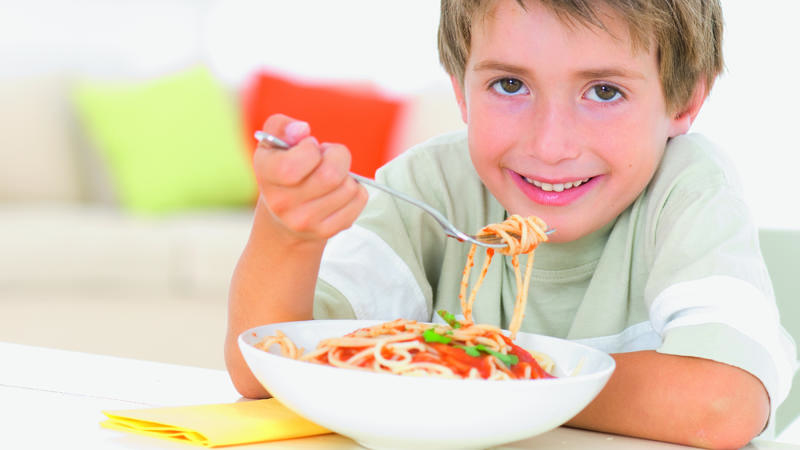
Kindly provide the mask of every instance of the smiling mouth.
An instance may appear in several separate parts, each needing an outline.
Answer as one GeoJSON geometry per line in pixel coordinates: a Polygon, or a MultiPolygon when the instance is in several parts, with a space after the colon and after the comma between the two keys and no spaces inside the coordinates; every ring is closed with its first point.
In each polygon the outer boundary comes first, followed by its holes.
{"type": "Polygon", "coordinates": [[[526,177],[522,177],[525,181],[539,188],[544,191],[549,192],[560,192],[574,188],[579,186],[584,183],[588,182],[592,177],[587,178],[564,183],[557,183],[555,184],[543,182],[533,179],[526,177]]]}

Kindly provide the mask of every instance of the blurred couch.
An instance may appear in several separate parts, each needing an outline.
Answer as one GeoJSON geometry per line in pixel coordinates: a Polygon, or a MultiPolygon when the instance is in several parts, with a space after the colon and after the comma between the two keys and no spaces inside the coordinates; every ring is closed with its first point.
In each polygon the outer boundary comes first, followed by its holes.
{"type": "Polygon", "coordinates": [[[448,93],[420,93],[418,97],[390,95],[370,86],[302,80],[267,72],[254,74],[246,86],[230,88],[220,85],[206,69],[195,67],[153,80],[88,82],[55,78],[17,81],[0,85],[3,101],[0,107],[0,229],[0,292],[62,289],[73,290],[133,289],[171,295],[225,297],[233,262],[245,243],[256,189],[249,163],[255,144],[252,135],[267,115],[279,111],[308,121],[321,140],[347,143],[354,155],[353,170],[367,176],[407,145],[461,125],[448,93]]]}
{"type": "Polygon", "coordinates": [[[267,71],[256,73],[242,86],[223,86],[203,67],[192,67],[153,79],[98,81],[51,77],[0,82],[0,245],[0,340],[4,340],[216,367],[221,367],[221,352],[184,359],[176,358],[175,349],[204,327],[216,330],[206,343],[221,343],[228,286],[235,263],[246,242],[257,192],[250,163],[255,143],[251,135],[269,113],[282,112],[308,121],[321,140],[347,143],[354,155],[353,170],[371,177],[375,168],[408,146],[436,134],[463,126],[451,94],[444,89],[399,96],[364,84],[307,80],[267,71]],[[145,330],[151,340],[135,344],[124,335],[101,346],[91,334],[111,330],[145,330]]]}

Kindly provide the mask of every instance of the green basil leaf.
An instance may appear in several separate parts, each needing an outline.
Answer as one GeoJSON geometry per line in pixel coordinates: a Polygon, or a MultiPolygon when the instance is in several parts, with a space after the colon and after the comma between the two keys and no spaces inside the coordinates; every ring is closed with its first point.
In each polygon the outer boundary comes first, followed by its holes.
{"type": "Polygon", "coordinates": [[[499,360],[507,366],[515,365],[519,362],[519,358],[515,355],[505,354],[500,353],[485,347],[479,343],[476,347],[480,350],[493,356],[499,360]]]}
{"type": "Polygon", "coordinates": [[[472,346],[456,345],[455,347],[463,349],[468,355],[474,357],[478,357],[480,356],[480,352],[478,348],[476,346],[472,346]]]}
{"type": "Polygon", "coordinates": [[[433,327],[426,329],[423,333],[423,339],[427,342],[436,342],[445,344],[449,344],[452,340],[452,338],[438,333],[433,327]]]}

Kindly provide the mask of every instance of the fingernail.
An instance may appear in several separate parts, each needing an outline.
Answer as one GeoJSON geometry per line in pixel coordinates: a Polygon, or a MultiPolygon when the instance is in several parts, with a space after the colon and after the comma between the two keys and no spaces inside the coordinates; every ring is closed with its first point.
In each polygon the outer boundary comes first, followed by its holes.
{"type": "Polygon", "coordinates": [[[308,122],[296,121],[288,124],[284,130],[286,135],[287,139],[293,143],[296,143],[310,133],[310,128],[308,122]]]}

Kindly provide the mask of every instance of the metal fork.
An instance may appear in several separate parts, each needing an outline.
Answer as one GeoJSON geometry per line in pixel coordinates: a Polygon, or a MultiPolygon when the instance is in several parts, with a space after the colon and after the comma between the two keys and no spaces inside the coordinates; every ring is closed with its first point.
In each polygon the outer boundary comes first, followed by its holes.
{"type": "MultiPolygon", "coordinates": [[[[378,183],[373,180],[354,173],[350,172],[350,176],[360,183],[374,187],[411,204],[418,207],[433,217],[448,236],[462,242],[467,242],[489,248],[503,248],[508,245],[496,239],[479,237],[465,233],[457,228],[451,223],[437,210],[427,204],[398,191],[378,183]]],[[[266,143],[275,148],[287,150],[291,147],[281,139],[268,133],[261,131],[256,131],[255,138],[261,143],[266,143]]],[[[555,230],[548,230],[548,235],[555,230]]]]}

